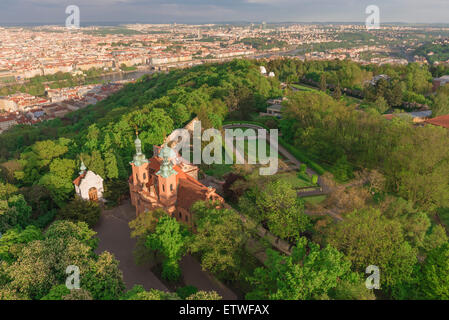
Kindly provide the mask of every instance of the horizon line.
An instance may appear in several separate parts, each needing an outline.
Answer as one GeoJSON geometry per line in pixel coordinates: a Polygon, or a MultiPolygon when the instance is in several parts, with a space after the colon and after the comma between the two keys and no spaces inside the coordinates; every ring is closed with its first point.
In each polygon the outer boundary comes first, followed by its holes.
{"type": "MultiPolygon", "coordinates": [[[[130,24],[143,24],[150,25],[173,24],[196,25],[203,25],[212,24],[216,25],[233,24],[269,24],[273,25],[280,24],[346,24],[350,25],[355,24],[365,24],[365,21],[262,21],[227,21],[205,22],[178,22],[174,21],[160,22],[128,21],[87,21],[81,23],[82,27],[91,26],[95,25],[99,26],[111,24],[121,25],[130,24]]],[[[0,26],[27,26],[31,25],[40,26],[65,26],[64,22],[0,22],[0,26]]],[[[420,22],[398,21],[385,21],[380,23],[385,25],[396,24],[421,25],[445,25],[449,26],[449,22],[420,22]]]]}

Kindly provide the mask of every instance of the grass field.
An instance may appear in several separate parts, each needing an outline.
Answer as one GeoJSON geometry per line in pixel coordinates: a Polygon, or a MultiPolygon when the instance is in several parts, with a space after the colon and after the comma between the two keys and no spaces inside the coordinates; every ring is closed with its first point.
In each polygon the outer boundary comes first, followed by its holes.
{"type": "Polygon", "coordinates": [[[285,173],[282,173],[277,175],[277,177],[289,183],[295,188],[314,186],[309,177],[305,174],[298,177],[297,173],[295,172],[289,172],[285,173]]]}
{"type": "Polygon", "coordinates": [[[324,195],[320,195],[318,196],[302,197],[303,200],[308,203],[313,204],[318,204],[322,202],[326,199],[326,196],[324,195]]]}
{"type": "Polygon", "coordinates": [[[318,91],[318,89],[311,87],[298,84],[291,84],[292,87],[299,90],[304,91],[318,91]]]}
{"type": "Polygon", "coordinates": [[[228,164],[212,164],[210,165],[204,165],[202,168],[206,175],[215,177],[219,179],[223,178],[224,175],[232,171],[232,165],[228,164]]]}

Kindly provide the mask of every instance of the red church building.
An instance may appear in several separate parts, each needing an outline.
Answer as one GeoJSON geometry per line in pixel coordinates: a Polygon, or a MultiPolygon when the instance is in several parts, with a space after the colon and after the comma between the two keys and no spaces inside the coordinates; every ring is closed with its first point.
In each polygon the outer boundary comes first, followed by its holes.
{"type": "Polygon", "coordinates": [[[135,141],[136,153],[130,165],[132,166],[132,174],[129,179],[131,202],[136,209],[136,215],[146,211],[151,211],[158,208],[164,209],[170,216],[174,217],[179,221],[193,227],[193,218],[190,210],[192,205],[199,200],[210,200],[223,202],[223,198],[217,194],[215,188],[207,187],[197,180],[198,173],[198,169],[195,165],[190,164],[165,143],[162,147],[154,146],[154,156],[148,160],[142,152],[142,146],[141,141],[138,136],[135,141]]]}

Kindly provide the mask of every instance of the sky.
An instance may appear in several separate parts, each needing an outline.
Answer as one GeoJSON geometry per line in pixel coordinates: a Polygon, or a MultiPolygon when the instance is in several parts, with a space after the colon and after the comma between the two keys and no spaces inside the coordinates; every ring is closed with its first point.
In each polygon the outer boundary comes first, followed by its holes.
{"type": "Polygon", "coordinates": [[[131,22],[154,23],[201,23],[248,22],[364,22],[366,17],[365,8],[369,5],[377,5],[380,10],[380,22],[437,23],[449,23],[449,0],[0,0],[0,25],[30,23],[63,24],[66,18],[65,8],[69,5],[76,5],[80,8],[81,18],[81,24],[87,24],[91,22],[131,22]]]}

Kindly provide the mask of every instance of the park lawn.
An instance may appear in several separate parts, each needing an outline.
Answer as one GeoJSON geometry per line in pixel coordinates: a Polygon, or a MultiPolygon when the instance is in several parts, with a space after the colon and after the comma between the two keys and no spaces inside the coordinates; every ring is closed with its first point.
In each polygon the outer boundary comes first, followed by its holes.
{"type": "Polygon", "coordinates": [[[222,179],[224,175],[225,175],[233,170],[231,164],[212,164],[210,165],[204,165],[203,172],[209,176],[212,176],[219,179],[222,179]]]}
{"type": "MultiPolygon", "coordinates": [[[[248,161],[249,145],[249,140],[245,138],[243,148],[243,152],[242,156],[243,156],[246,164],[248,161]]],[[[257,140],[252,140],[255,142],[256,146],[255,150],[252,151],[256,153],[254,158],[257,164],[258,162],[259,164],[258,152],[258,148],[259,146],[257,140]]],[[[269,157],[270,155],[270,145],[267,140],[266,147],[266,156],[269,157]]],[[[231,154],[231,152],[230,148],[228,148],[226,144],[223,144],[224,148],[223,155],[226,151],[226,153],[231,154]]],[[[278,151],[277,156],[277,158],[280,159],[284,159],[284,158],[278,151]]],[[[234,151],[236,150],[237,143],[238,142],[234,140],[234,151]]],[[[235,163],[236,161],[236,157],[234,152],[233,157],[233,162],[235,163]]],[[[245,131],[249,129],[244,129],[243,132],[247,132],[245,131]]],[[[256,130],[256,134],[257,136],[257,132],[256,130]]]]}
{"type": "Polygon", "coordinates": [[[360,104],[361,104],[362,101],[360,99],[350,96],[344,94],[343,96],[342,94],[342,99],[345,101],[348,106],[350,105],[357,104],[355,105],[360,104]]]}
{"type": "Polygon", "coordinates": [[[304,91],[318,91],[318,89],[310,87],[304,85],[296,84],[291,84],[291,86],[299,90],[304,91]]]}
{"type": "Polygon", "coordinates": [[[282,173],[277,175],[278,178],[288,182],[289,183],[295,188],[314,186],[311,181],[307,174],[302,175],[298,178],[297,172],[288,172],[286,173],[282,173]]]}
{"type": "Polygon", "coordinates": [[[325,200],[326,198],[326,196],[324,195],[320,195],[318,196],[302,197],[303,200],[308,203],[313,204],[319,204],[325,200]]]}

